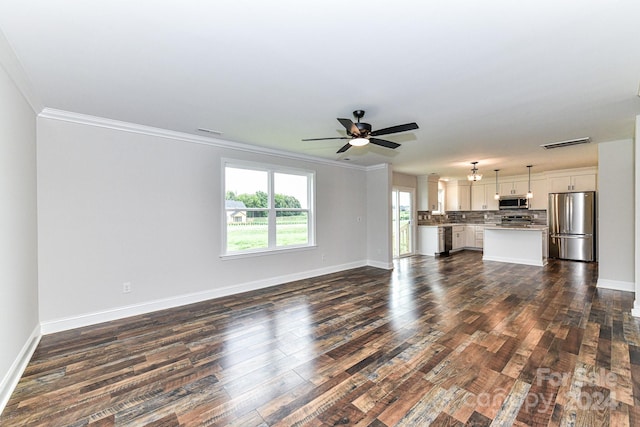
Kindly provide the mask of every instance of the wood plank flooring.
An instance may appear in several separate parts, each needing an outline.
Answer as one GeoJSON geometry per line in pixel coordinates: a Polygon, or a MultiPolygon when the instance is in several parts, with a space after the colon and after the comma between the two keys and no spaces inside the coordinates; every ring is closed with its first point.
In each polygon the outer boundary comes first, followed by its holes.
{"type": "Polygon", "coordinates": [[[597,264],[552,260],[546,268],[482,261],[480,252],[464,251],[445,258],[415,256],[397,261],[393,272],[367,267],[71,331],[44,336],[0,419],[1,426],[225,426],[439,426],[486,425],[509,426],[636,426],[640,424],[640,322],[630,315],[634,294],[596,289],[597,264]]]}

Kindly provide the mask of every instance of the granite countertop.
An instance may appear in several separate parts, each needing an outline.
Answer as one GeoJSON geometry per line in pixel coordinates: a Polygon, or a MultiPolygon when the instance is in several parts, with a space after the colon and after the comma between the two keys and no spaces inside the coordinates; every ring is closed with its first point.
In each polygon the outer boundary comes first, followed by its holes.
{"type": "Polygon", "coordinates": [[[418,224],[418,226],[423,227],[430,227],[451,226],[467,226],[471,225],[486,226],[486,227],[491,226],[497,226],[497,224],[493,223],[443,223],[439,224],[418,224]]]}
{"type": "Polygon", "coordinates": [[[509,230],[530,231],[544,231],[548,230],[548,226],[540,225],[528,225],[524,226],[520,225],[521,226],[513,225],[487,225],[484,229],[505,229],[509,230]]]}

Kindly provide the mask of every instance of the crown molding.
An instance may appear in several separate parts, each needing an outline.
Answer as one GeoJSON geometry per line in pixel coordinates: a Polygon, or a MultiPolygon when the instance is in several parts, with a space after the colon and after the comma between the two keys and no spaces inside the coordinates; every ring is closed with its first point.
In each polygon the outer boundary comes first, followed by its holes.
{"type": "Polygon", "coordinates": [[[50,108],[44,108],[38,117],[110,129],[125,132],[140,134],[183,142],[213,146],[221,148],[254,153],[258,153],[288,159],[300,160],[308,162],[364,171],[377,166],[362,166],[295,153],[248,144],[196,135],[138,124],[72,112],[50,108]]]}
{"type": "Polygon", "coordinates": [[[43,110],[44,106],[40,99],[36,95],[31,82],[20,61],[3,33],[0,30],[0,66],[14,83],[33,111],[36,115],[43,110]]]}
{"type": "Polygon", "coordinates": [[[367,171],[371,171],[385,169],[389,169],[390,165],[391,164],[386,163],[382,163],[380,164],[379,164],[368,166],[364,168],[367,171]]]}

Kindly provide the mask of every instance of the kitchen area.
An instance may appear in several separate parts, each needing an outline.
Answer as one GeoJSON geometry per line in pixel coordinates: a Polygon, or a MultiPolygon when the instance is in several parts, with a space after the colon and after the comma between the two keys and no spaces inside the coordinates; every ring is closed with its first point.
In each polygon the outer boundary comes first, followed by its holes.
{"type": "Polygon", "coordinates": [[[432,256],[450,256],[461,250],[483,251],[483,260],[542,266],[546,264],[548,257],[584,261],[596,261],[595,218],[595,194],[597,183],[597,168],[585,168],[539,173],[532,176],[530,165],[528,175],[498,178],[498,170],[495,179],[473,180],[473,174],[466,180],[441,180],[435,173],[418,177],[417,194],[417,253],[432,256]],[[572,194],[579,197],[566,197],[572,194]]]}

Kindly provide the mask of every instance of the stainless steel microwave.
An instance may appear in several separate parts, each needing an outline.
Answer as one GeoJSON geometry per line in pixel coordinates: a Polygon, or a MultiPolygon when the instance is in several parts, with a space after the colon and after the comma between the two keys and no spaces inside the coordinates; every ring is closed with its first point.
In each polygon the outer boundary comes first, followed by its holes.
{"type": "Polygon", "coordinates": [[[529,209],[529,200],[524,196],[519,196],[513,197],[501,197],[499,200],[499,209],[503,210],[512,209],[529,209]]]}

